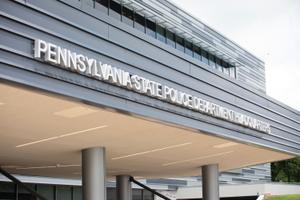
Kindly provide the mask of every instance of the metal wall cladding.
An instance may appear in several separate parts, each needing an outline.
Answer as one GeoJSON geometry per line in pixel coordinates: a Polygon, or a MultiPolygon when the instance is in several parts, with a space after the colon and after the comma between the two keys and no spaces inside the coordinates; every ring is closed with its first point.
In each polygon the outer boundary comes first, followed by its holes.
{"type": "MultiPolygon", "coordinates": [[[[300,116],[299,112],[268,97],[262,92],[249,87],[241,81],[233,79],[210,69],[199,61],[158,41],[123,23],[112,18],[88,5],[86,0],[79,1],[75,0],[61,1],[50,0],[44,1],[37,0],[15,1],[2,0],[0,4],[0,36],[0,78],[35,87],[52,92],[73,97],[102,106],[109,107],[125,112],[136,114],[171,123],[200,130],[207,133],[273,148],[295,154],[300,154],[300,116]],[[228,108],[271,124],[272,134],[267,134],[219,119],[150,97],[54,66],[33,58],[33,43],[34,39],[41,39],[112,65],[129,72],[169,86],[228,108]]],[[[258,82],[258,88],[264,85],[258,82]]],[[[259,77],[263,83],[265,78],[259,77]]],[[[249,76],[245,72],[245,79],[249,76]]],[[[255,75],[251,79],[255,80],[255,75]]]]}

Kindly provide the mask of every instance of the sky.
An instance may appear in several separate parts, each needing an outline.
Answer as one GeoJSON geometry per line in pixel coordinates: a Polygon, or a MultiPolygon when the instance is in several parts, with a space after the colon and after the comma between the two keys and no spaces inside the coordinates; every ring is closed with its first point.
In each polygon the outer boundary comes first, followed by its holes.
{"type": "Polygon", "coordinates": [[[300,0],[170,0],[178,6],[194,16],[207,25],[224,35],[244,48],[265,62],[266,72],[266,80],[267,94],[283,103],[300,111],[300,0]]]}

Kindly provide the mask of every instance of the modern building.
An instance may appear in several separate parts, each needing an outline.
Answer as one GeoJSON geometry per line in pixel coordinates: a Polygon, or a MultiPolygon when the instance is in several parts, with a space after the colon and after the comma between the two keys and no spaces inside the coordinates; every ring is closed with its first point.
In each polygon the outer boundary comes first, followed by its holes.
{"type": "Polygon", "coordinates": [[[0,134],[0,170],[3,175],[0,179],[0,199],[26,199],[45,198],[50,200],[101,199],[122,200],[137,199],[152,200],[157,193],[148,186],[157,191],[175,191],[181,186],[191,186],[202,176],[203,198],[207,200],[219,200],[219,183],[236,183],[270,181],[270,171],[269,162],[288,159],[300,154],[300,112],[266,95],[264,62],[259,59],[232,41],[166,0],[24,0],[1,0],[0,5],[0,134]]]}

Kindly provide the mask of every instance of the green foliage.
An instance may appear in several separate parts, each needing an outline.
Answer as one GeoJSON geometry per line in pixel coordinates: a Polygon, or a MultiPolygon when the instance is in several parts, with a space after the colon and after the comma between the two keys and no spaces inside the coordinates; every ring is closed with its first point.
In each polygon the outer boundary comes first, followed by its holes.
{"type": "Polygon", "coordinates": [[[300,182],[300,157],[295,157],[297,158],[293,158],[293,159],[276,162],[271,164],[272,181],[279,182],[300,182]]]}
{"type": "Polygon", "coordinates": [[[276,196],[271,196],[266,198],[265,200],[299,200],[300,198],[300,194],[296,195],[298,194],[294,195],[290,195],[276,196]]]}

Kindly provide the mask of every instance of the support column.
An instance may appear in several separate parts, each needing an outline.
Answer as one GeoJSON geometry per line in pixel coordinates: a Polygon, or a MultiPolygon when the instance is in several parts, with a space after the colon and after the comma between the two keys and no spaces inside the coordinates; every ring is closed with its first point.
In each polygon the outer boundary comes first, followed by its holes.
{"type": "Polygon", "coordinates": [[[106,200],[106,187],[105,183],[106,179],[105,160],[105,148],[101,147],[93,147],[95,148],[90,148],[82,150],[82,182],[83,196],[83,200],[106,200]]]}
{"type": "Polygon", "coordinates": [[[218,164],[210,164],[212,165],[208,165],[202,166],[202,188],[203,200],[219,200],[219,175],[218,164]]]}
{"type": "Polygon", "coordinates": [[[117,199],[120,200],[132,200],[132,189],[130,180],[130,176],[128,175],[118,175],[116,178],[117,199]]]}

